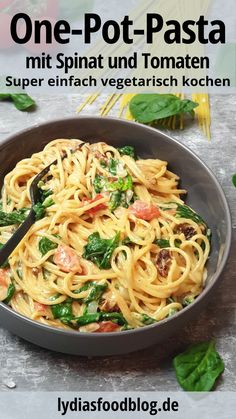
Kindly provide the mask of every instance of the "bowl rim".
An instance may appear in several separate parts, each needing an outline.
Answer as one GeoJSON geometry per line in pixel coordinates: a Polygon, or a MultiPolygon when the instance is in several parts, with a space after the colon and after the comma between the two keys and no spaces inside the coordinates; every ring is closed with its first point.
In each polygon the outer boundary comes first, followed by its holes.
{"type": "Polygon", "coordinates": [[[222,187],[218,180],[210,168],[201,159],[198,155],[187,146],[171,136],[155,128],[136,122],[114,117],[107,117],[82,115],[80,116],[71,116],[63,118],[58,118],[35,124],[14,133],[5,138],[0,145],[0,152],[4,145],[15,141],[16,137],[34,130],[58,123],[67,123],[72,120],[74,121],[87,120],[102,120],[104,124],[108,121],[114,121],[121,124],[129,126],[139,126],[143,129],[167,139],[175,145],[183,149],[193,157],[205,170],[215,185],[221,197],[224,207],[226,222],[226,240],[224,250],[224,254],[209,284],[204,288],[202,292],[192,304],[186,307],[170,317],[162,320],[151,325],[147,325],[143,327],[114,333],[101,333],[93,332],[80,333],[74,330],[62,329],[46,325],[29,318],[15,311],[10,307],[2,302],[0,302],[0,308],[6,310],[10,316],[16,317],[21,321],[39,329],[66,337],[66,336],[77,337],[78,339],[85,338],[89,340],[100,338],[101,339],[109,338],[116,339],[125,335],[136,335],[148,330],[154,330],[164,326],[175,320],[187,315],[189,311],[203,300],[206,296],[216,285],[224,269],[230,253],[232,238],[232,220],[228,202],[222,187]]]}

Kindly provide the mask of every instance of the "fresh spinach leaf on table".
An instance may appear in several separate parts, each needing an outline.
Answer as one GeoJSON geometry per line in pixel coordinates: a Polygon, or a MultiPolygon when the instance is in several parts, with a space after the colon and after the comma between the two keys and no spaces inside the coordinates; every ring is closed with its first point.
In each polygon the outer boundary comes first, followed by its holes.
{"type": "Polygon", "coordinates": [[[223,361],[215,348],[215,344],[212,340],[211,342],[205,342],[190,346],[186,351],[176,356],[173,361],[174,368],[176,373],[176,377],[181,387],[187,391],[210,391],[213,387],[217,378],[221,375],[224,370],[224,365],[223,361]]]}
{"type": "Polygon", "coordinates": [[[135,120],[142,123],[152,123],[158,120],[170,117],[175,115],[188,114],[194,115],[194,109],[199,105],[191,100],[186,99],[182,100],[182,99],[174,95],[170,94],[139,94],[134,96],[130,102],[129,107],[131,113],[135,120]]]}
{"type": "Polygon", "coordinates": [[[16,108],[21,111],[25,111],[35,107],[36,103],[35,102],[29,95],[25,94],[8,94],[0,93],[0,101],[7,100],[8,100],[12,101],[16,108]]]}
{"type": "Polygon", "coordinates": [[[236,187],[236,173],[235,173],[232,178],[233,185],[236,187]]]}

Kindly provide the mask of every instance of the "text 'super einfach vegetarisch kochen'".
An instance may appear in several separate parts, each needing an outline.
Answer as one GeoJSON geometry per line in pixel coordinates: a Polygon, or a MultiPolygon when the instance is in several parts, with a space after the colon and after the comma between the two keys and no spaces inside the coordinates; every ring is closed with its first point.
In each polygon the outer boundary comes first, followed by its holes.
{"type": "Polygon", "coordinates": [[[210,252],[210,230],[202,218],[183,202],[181,196],[187,192],[178,187],[179,177],[167,169],[167,162],[156,159],[137,159],[133,146],[127,146],[117,149],[103,142],[83,145],[79,150],[80,141],[60,139],[50,142],[44,150],[21,162],[5,177],[0,212],[0,241],[2,246],[24,220],[31,206],[29,191],[33,179],[43,168],[57,158],[57,162],[39,185],[40,191],[40,201],[35,209],[36,222],[9,258],[0,269],[0,300],[8,304],[16,311],[32,319],[54,327],[77,330],[81,332],[116,332],[145,326],[165,319],[192,303],[202,291],[207,274],[205,266],[210,252]],[[63,152],[68,156],[63,159],[63,152]]]}

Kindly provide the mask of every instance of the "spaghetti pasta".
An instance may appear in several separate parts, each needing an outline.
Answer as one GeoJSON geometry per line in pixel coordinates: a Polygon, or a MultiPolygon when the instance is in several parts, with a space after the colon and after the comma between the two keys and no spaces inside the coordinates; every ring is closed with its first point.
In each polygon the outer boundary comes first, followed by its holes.
{"type": "Polygon", "coordinates": [[[32,319],[51,326],[68,329],[72,328],[81,332],[112,332],[145,326],[162,320],[174,314],[192,302],[202,291],[206,274],[206,264],[210,251],[209,230],[203,219],[184,203],[181,197],[186,191],[178,187],[179,177],[168,170],[167,162],[156,159],[136,159],[133,147],[129,146],[117,149],[103,142],[92,144],[86,143],[79,149],[80,140],[57,139],[49,143],[44,150],[20,162],[5,178],[2,193],[2,214],[8,215],[0,225],[0,241],[4,245],[17,227],[17,221],[11,221],[11,214],[26,214],[31,205],[29,190],[34,177],[47,165],[57,158],[57,162],[39,185],[41,212],[37,215],[35,223],[0,270],[0,300],[5,301],[16,311],[32,319]]]}

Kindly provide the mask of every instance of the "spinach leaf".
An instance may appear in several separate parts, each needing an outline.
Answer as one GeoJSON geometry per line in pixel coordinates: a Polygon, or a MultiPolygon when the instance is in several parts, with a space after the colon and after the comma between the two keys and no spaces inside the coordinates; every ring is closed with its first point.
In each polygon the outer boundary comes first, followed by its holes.
{"type": "Polygon", "coordinates": [[[76,322],[79,327],[82,326],[95,322],[106,321],[111,320],[112,322],[122,326],[127,324],[126,320],[125,319],[121,313],[112,312],[114,313],[97,312],[99,313],[90,314],[88,313],[82,316],[75,318],[76,322]]]}
{"type": "MultiPolygon", "coordinates": [[[[75,294],[79,294],[84,291],[86,291],[91,288],[94,284],[97,284],[93,282],[88,282],[86,283],[82,286],[82,287],[77,290],[74,291],[75,294]]],[[[82,298],[81,301],[83,301],[82,298]]]]}
{"type": "Polygon", "coordinates": [[[108,181],[108,178],[105,182],[104,187],[105,190],[110,192],[115,191],[120,191],[122,188],[124,184],[124,182],[122,178],[118,178],[118,180],[111,182],[108,181]]]}
{"type": "Polygon", "coordinates": [[[215,343],[211,341],[212,342],[205,342],[190,346],[186,351],[176,356],[173,361],[177,379],[182,388],[187,391],[210,391],[214,385],[216,380],[224,370],[224,364],[219,354],[215,349],[215,343]]]}
{"type": "Polygon", "coordinates": [[[89,303],[93,301],[99,301],[101,298],[103,294],[106,290],[108,285],[107,283],[103,284],[99,284],[93,283],[92,284],[91,290],[88,295],[84,300],[84,303],[88,304],[89,303]]]}
{"type": "Polygon", "coordinates": [[[123,185],[121,187],[121,191],[123,191],[132,190],[133,188],[133,181],[131,176],[129,175],[123,179],[123,185]]]}
{"type": "Polygon", "coordinates": [[[176,302],[175,297],[168,297],[167,300],[168,304],[175,303],[176,302]]]}
{"type": "Polygon", "coordinates": [[[40,253],[41,251],[42,256],[44,256],[50,251],[57,248],[58,246],[58,244],[52,241],[46,237],[43,237],[39,242],[38,246],[39,248],[40,253]]]}
{"type": "Polygon", "coordinates": [[[97,313],[93,314],[86,314],[82,316],[75,318],[76,322],[79,327],[82,326],[87,325],[91,323],[98,322],[100,319],[100,313],[97,313]]]}
{"type": "MultiPolygon", "coordinates": [[[[7,258],[6,260],[1,266],[0,264],[0,268],[5,269],[5,268],[9,268],[10,264],[9,266],[9,262],[7,258]]],[[[0,250],[4,245],[5,244],[0,243],[0,250]]]]}
{"type": "Polygon", "coordinates": [[[110,261],[114,250],[119,244],[120,237],[120,233],[118,233],[111,239],[104,239],[100,238],[98,231],[89,236],[87,245],[84,247],[84,251],[83,256],[85,259],[90,260],[94,263],[101,269],[110,269],[111,266],[110,261]]]}
{"type": "Polygon", "coordinates": [[[189,207],[187,205],[183,205],[177,204],[177,208],[176,217],[179,218],[183,218],[190,219],[197,223],[198,224],[202,224],[206,225],[206,224],[202,217],[200,216],[189,207]]]}
{"type": "Polygon", "coordinates": [[[72,305],[72,299],[69,299],[64,302],[59,304],[53,305],[51,307],[52,313],[55,319],[62,318],[67,318],[71,319],[73,318],[72,305]]]}
{"type": "Polygon", "coordinates": [[[45,216],[46,210],[46,209],[54,204],[54,202],[51,198],[47,198],[43,203],[39,202],[34,205],[33,208],[35,213],[35,217],[36,221],[40,220],[41,219],[45,216]]]}
{"type": "Polygon", "coordinates": [[[96,175],[93,183],[94,189],[96,193],[100,193],[102,190],[105,184],[105,180],[104,177],[100,176],[101,175],[96,175]]]}
{"type": "MultiPolygon", "coordinates": [[[[109,313],[104,312],[92,313],[86,313],[79,317],[74,317],[71,311],[66,309],[61,309],[59,313],[55,312],[55,311],[55,307],[58,307],[56,306],[52,306],[52,311],[56,313],[54,314],[54,318],[60,318],[61,321],[65,324],[70,325],[68,326],[73,326],[73,325],[75,321],[78,327],[79,327],[87,325],[91,323],[104,321],[108,321],[108,320],[112,321],[112,322],[122,326],[127,325],[127,323],[125,319],[121,313],[115,313],[117,312],[109,313]]],[[[58,306],[61,306],[60,303],[58,306]]]]}
{"type": "Polygon", "coordinates": [[[171,317],[177,313],[179,311],[175,308],[172,308],[169,310],[168,317],[171,317]]]}
{"type": "Polygon", "coordinates": [[[232,178],[233,185],[236,187],[236,173],[235,173],[232,178]]]}
{"type": "Polygon", "coordinates": [[[38,185],[39,197],[38,201],[42,203],[43,202],[44,202],[46,198],[47,198],[53,194],[53,191],[50,189],[42,189],[42,185],[43,186],[46,184],[42,181],[40,181],[38,185]]]}
{"type": "Polygon", "coordinates": [[[17,268],[16,271],[17,274],[20,279],[23,279],[23,274],[21,266],[20,268],[17,268]]]}
{"type": "Polygon", "coordinates": [[[15,291],[15,287],[13,283],[11,283],[8,288],[6,300],[5,298],[4,303],[7,304],[11,301],[11,300],[14,295],[15,291]]]}
{"type": "Polygon", "coordinates": [[[36,105],[35,102],[29,95],[25,94],[0,94],[0,101],[3,100],[8,100],[12,101],[17,109],[21,111],[25,111],[28,110],[36,105]]]}
{"type": "MultiPolygon", "coordinates": [[[[158,245],[161,249],[165,248],[170,247],[170,243],[169,240],[165,239],[158,239],[154,241],[154,244],[158,245]]],[[[181,243],[181,241],[177,239],[176,239],[174,243],[175,245],[175,247],[179,248],[181,243]]]]}
{"type": "Polygon", "coordinates": [[[131,157],[136,160],[137,158],[134,147],[132,146],[123,146],[125,147],[118,148],[119,153],[122,155],[127,155],[131,157]]]}
{"type": "Polygon", "coordinates": [[[134,244],[134,242],[132,242],[128,236],[122,241],[122,245],[127,245],[125,246],[130,245],[134,244]]]}
{"type": "Polygon", "coordinates": [[[120,206],[121,202],[122,194],[122,192],[118,190],[116,191],[111,193],[110,197],[109,206],[110,211],[113,211],[120,206]]]}
{"type": "Polygon", "coordinates": [[[111,174],[115,176],[116,174],[117,176],[117,166],[119,162],[120,161],[111,158],[109,162],[109,171],[111,174]]]}
{"type": "Polygon", "coordinates": [[[117,191],[115,190],[124,191],[122,192],[129,190],[133,188],[133,182],[131,176],[127,176],[126,178],[118,178],[118,180],[113,182],[108,182],[108,180],[105,184],[105,189],[108,191],[117,191]]]}
{"type": "MultiPolygon", "coordinates": [[[[210,245],[211,243],[212,237],[212,233],[211,229],[207,228],[206,235],[207,240],[208,238],[210,245]]],[[[205,251],[206,245],[205,247],[205,243],[206,242],[202,241],[201,246],[202,250],[205,251]]]]}
{"type": "Polygon", "coordinates": [[[170,247],[170,243],[169,240],[163,239],[158,239],[154,241],[154,244],[158,245],[161,248],[165,248],[170,247]]]}
{"type": "Polygon", "coordinates": [[[124,192],[125,191],[133,189],[133,184],[132,177],[129,175],[124,178],[120,178],[120,177],[116,180],[112,182],[102,176],[98,175],[97,174],[93,183],[94,189],[96,193],[99,193],[103,190],[111,192],[119,190],[124,192]]]}
{"type": "Polygon", "coordinates": [[[100,166],[104,169],[108,168],[107,167],[107,165],[105,161],[103,160],[100,161],[100,166]]]}
{"type": "Polygon", "coordinates": [[[114,312],[108,313],[104,312],[100,312],[100,320],[102,321],[106,321],[110,320],[115,323],[122,326],[127,324],[127,322],[124,317],[121,313],[114,312]]]}
{"type": "Polygon", "coordinates": [[[154,318],[152,318],[149,316],[145,314],[142,314],[141,316],[141,320],[144,325],[149,325],[153,324],[157,322],[154,318]]]}
{"type": "Polygon", "coordinates": [[[8,226],[17,224],[21,224],[26,218],[28,214],[26,213],[30,210],[27,208],[23,208],[23,209],[12,211],[11,213],[7,213],[2,211],[0,211],[0,227],[8,226]]]}
{"type": "Polygon", "coordinates": [[[139,94],[134,96],[130,102],[129,107],[131,113],[135,120],[142,123],[150,123],[160,119],[166,118],[174,115],[178,115],[186,113],[192,114],[194,109],[199,105],[192,101],[187,99],[183,100],[174,95],[170,94],[139,94]]]}
{"type": "Polygon", "coordinates": [[[186,307],[194,302],[194,297],[192,296],[185,296],[182,301],[183,308],[184,307],[186,307]]]}

